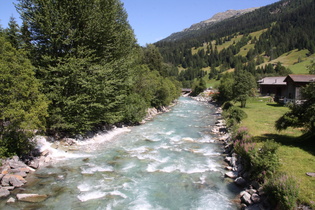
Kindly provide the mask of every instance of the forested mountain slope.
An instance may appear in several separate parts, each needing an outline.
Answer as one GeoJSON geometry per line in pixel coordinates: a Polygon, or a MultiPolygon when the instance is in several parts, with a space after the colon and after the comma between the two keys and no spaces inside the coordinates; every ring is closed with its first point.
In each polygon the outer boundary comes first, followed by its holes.
{"type": "Polygon", "coordinates": [[[206,26],[196,30],[185,31],[178,35],[175,40],[171,37],[160,41],[155,44],[160,50],[165,62],[171,63],[183,70],[179,75],[179,79],[187,85],[184,81],[189,81],[207,74],[201,70],[211,69],[212,76],[216,76],[220,72],[236,68],[246,70],[250,72],[257,77],[268,74],[285,74],[290,71],[277,72],[276,66],[268,66],[267,63],[286,53],[296,50],[305,50],[304,56],[309,56],[315,53],[315,35],[314,31],[315,23],[315,2],[311,0],[283,0],[278,2],[255,10],[238,17],[224,20],[215,24],[206,26]],[[246,52],[239,53],[243,48],[247,48],[246,52]]]}

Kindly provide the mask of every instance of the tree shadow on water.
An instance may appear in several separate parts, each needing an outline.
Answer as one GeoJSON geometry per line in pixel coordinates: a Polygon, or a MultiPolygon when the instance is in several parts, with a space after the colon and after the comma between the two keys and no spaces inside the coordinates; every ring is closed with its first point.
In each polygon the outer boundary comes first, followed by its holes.
{"type": "Polygon", "coordinates": [[[308,134],[304,134],[301,136],[295,137],[286,135],[276,134],[265,134],[261,136],[257,137],[254,137],[258,140],[263,142],[267,140],[268,139],[273,139],[274,141],[286,146],[298,147],[311,154],[315,156],[315,136],[314,134],[310,134],[306,133],[308,134]]]}

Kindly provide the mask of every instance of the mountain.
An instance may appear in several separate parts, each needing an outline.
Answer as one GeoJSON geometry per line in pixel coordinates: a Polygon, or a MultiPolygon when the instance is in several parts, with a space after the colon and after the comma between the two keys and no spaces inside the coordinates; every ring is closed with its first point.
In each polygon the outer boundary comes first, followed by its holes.
{"type": "Polygon", "coordinates": [[[188,28],[187,28],[180,32],[176,32],[172,34],[166,38],[160,41],[175,41],[184,37],[190,36],[191,35],[199,31],[210,27],[225,20],[236,18],[242,15],[253,11],[259,8],[260,7],[253,7],[255,8],[251,8],[240,10],[235,10],[231,9],[224,12],[221,12],[214,15],[210,18],[208,19],[192,25],[188,28]]]}
{"type": "Polygon", "coordinates": [[[188,28],[184,29],[183,32],[193,30],[198,30],[205,27],[212,25],[229,18],[234,18],[242,15],[246,13],[250,12],[259,8],[260,7],[254,7],[256,8],[252,8],[240,10],[233,10],[233,9],[218,13],[212,16],[211,18],[192,25],[188,28]]]}
{"type": "MultiPolygon", "coordinates": [[[[237,11],[229,10],[225,12],[216,14],[212,18],[193,25],[191,27],[180,32],[174,33],[170,36],[160,41],[155,43],[163,56],[164,62],[172,64],[180,69],[179,80],[183,82],[192,81],[196,78],[210,74],[209,77],[214,78],[220,73],[228,70],[241,69],[250,71],[252,74],[258,77],[270,74],[283,74],[288,73],[278,65],[277,69],[272,68],[279,62],[288,67],[312,59],[315,55],[315,35],[314,31],[315,21],[315,0],[281,0],[281,1],[259,8],[253,8],[246,11],[237,11]],[[281,55],[282,57],[288,56],[287,59],[280,59],[281,55]]],[[[306,66],[305,64],[302,69],[305,73],[306,66]]]]}

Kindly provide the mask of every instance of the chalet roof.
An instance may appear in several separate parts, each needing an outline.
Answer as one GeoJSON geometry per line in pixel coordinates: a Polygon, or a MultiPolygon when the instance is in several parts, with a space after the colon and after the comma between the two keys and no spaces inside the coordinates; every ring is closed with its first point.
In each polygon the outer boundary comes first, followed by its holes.
{"type": "Polygon", "coordinates": [[[299,75],[291,74],[287,76],[284,81],[287,82],[290,77],[292,81],[297,82],[315,82],[315,75],[299,75]]]}
{"type": "Polygon", "coordinates": [[[286,77],[266,77],[262,79],[257,82],[261,85],[286,85],[286,81],[285,83],[284,81],[286,77]]]}

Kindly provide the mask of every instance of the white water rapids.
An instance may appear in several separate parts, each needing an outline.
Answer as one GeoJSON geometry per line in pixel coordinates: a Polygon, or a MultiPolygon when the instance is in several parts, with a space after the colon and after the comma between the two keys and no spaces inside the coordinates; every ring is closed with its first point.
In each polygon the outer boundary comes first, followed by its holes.
{"type": "Polygon", "coordinates": [[[214,115],[215,110],[212,105],[192,100],[188,98],[181,98],[172,111],[158,116],[153,120],[143,125],[127,128],[118,128],[107,133],[100,134],[90,139],[78,141],[75,149],[66,151],[55,149],[43,139],[39,139],[41,150],[49,150],[52,161],[51,165],[43,167],[36,171],[24,189],[23,193],[33,193],[46,194],[50,197],[44,201],[36,204],[19,202],[8,204],[3,201],[0,205],[1,209],[95,209],[99,210],[104,209],[172,209],[176,210],[193,209],[216,209],[220,210],[237,209],[236,205],[232,202],[237,192],[233,184],[224,178],[223,160],[220,145],[216,143],[210,133],[210,125],[214,125],[215,119],[214,115]]]}

